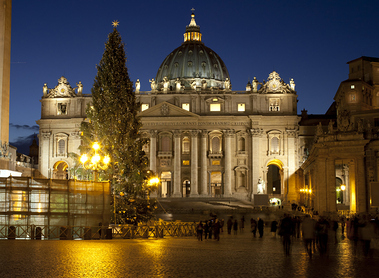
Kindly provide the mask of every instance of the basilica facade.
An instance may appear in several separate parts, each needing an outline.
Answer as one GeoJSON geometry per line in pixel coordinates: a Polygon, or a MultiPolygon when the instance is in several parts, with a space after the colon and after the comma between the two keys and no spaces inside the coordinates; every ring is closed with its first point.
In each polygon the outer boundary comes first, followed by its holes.
{"type": "MultiPolygon", "coordinates": [[[[142,124],[141,135],[149,139],[143,149],[149,158],[150,168],[161,180],[154,196],[161,198],[231,197],[251,202],[255,205],[285,205],[296,203],[321,212],[341,209],[368,210],[371,196],[366,188],[369,178],[376,182],[378,169],[376,158],[378,141],[374,131],[378,124],[374,118],[379,103],[373,100],[378,88],[371,83],[379,84],[374,60],[366,62],[365,75],[371,64],[372,73],[362,86],[355,81],[355,98],[347,88],[351,81],[342,82],[329,115],[310,116],[304,110],[301,116],[297,114],[297,93],[294,80],[283,81],[278,72],[267,73],[267,80],[261,82],[255,78],[246,84],[246,91],[233,91],[227,67],[215,51],[204,45],[201,32],[192,13],[190,23],[186,28],[183,43],[167,55],[157,72],[155,79],[150,79],[151,91],[140,91],[139,79],[135,84],[136,99],[141,105],[140,117],[142,124]],[[375,173],[368,175],[365,162],[367,144],[374,146],[370,171],[375,173]],[[355,146],[357,151],[343,157],[351,146],[355,146]],[[342,183],[348,188],[342,193],[336,194],[342,183]],[[364,206],[359,202],[364,197],[364,206]],[[335,149],[336,145],[345,147],[335,149]]],[[[77,163],[71,153],[79,154],[80,138],[80,123],[86,118],[85,109],[92,96],[84,93],[80,81],[74,89],[65,78],[61,76],[56,87],[50,90],[45,84],[43,92],[41,119],[37,122],[40,127],[39,137],[40,141],[39,170],[46,178],[71,179],[69,170],[77,163]]],[[[360,79],[353,71],[348,79],[360,79]]],[[[364,71],[355,66],[358,73],[364,71]]],[[[363,62],[352,61],[350,65],[363,62]]]]}

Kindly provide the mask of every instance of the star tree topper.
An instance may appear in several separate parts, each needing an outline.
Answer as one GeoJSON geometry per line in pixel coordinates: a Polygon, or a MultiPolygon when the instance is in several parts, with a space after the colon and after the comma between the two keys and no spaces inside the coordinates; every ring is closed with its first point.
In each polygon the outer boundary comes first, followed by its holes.
{"type": "Polygon", "coordinates": [[[113,27],[117,27],[119,25],[119,21],[117,20],[116,20],[112,22],[113,27]]]}

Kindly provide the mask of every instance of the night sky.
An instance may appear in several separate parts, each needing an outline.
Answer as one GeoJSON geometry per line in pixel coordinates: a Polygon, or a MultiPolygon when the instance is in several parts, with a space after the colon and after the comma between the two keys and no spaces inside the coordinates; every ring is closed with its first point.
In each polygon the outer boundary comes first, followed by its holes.
{"type": "Polygon", "coordinates": [[[149,79],[155,78],[158,69],[165,57],[182,43],[186,25],[190,22],[191,8],[195,8],[195,21],[200,26],[204,44],[216,52],[225,63],[230,75],[233,90],[245,90],[246,83],[255,77],[262,82],[275,69],[287,84],[291,77],[295,80],[298,97],[298,115],[304,107],[311,114],[324,114],[332,103],[340,82],[348,78],[348,61],[364,56],[379,57],[379,15],[379,1],[224,1],[184,1],[164,0],[160,1],[90,0],[61,1],[41,0],[13,0],[12,9],[11,84],[10,127],[10,142],[19,147],[28,135],[38,134],[36,122],[40,118],[42,89],[44,83],[53,89],[61,76],[65,76],[73,88],[80,80],[84,86],[83,93],[89,94],[96,74],[96,65],[101,59],[108,34],[112,31],[112,21],[116,20],[120,22],[118,29],[125,44],[129,74],[132,81],[141,80],[141,90],[150,90],[149,79]]]}

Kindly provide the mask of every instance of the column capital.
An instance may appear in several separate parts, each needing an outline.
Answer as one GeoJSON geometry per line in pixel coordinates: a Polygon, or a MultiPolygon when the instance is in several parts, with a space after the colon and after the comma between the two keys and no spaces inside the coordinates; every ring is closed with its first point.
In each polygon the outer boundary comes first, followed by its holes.
{"type": "Polygon", "coordinates": [[[224,133],[225,137],[231,137],[235,134],[235,130],[229,129],[225,130],[223,130],[223,135],[224,133]]]}
{"type": "Polygon", "coordinates": [[[208,131],[206,130],[202,130],[200,131],[201,135],[202,138],[206,138],[208,135],[208,131]]]}
{"type": "Polygon", "coordinates": [[[156,130],[150,130],[148,131],[150,135],[150,137],[155,138],[157,137],[158,131],[156,130]]]}
{"type": "Polygon", "coordinates": [[[285,131],[288,137],[296,138],[298,134],[298,129],[296,128],[292,129],[286,128],[285,131]]]}
{"type": "Polygon", "coordinates": [[[180,130],[173,130],[174,137],[176,138],[180,138],[182,133],[182,131],[180,130]]]}
{"type": "Polygon", "coordinates": [[[200,130],[192,130],[190,131],[191,137],[197,137],[200,132],[200,130]]]}
{"type": "Polygon", "coordinates": [[[263,129],[261,128],[253,128],[249,130],[249,131],[251,135],[251,136],[256,137],[254,136],[259,137],[263,134],[263,129]]]}

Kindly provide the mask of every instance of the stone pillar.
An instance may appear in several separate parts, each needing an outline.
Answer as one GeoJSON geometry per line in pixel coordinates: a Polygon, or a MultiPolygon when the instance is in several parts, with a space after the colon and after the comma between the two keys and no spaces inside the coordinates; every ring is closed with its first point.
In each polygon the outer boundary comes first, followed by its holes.
{"type": "Polygon", "coordinates": [[[201,176],[201,190],[200,192],[201,196],[208,196],[210,193],[207,188],[208,188],[208,184],[207,182],[208,178],[207,169],[207,140],[208,132],[204,129],[201,133],[201,151],[200,155],[201,161],[201,166],[200,170],[201,176]]]}
{"type": "Polygon", "coordinates": [[[50,159],[51,155],[50,148],[50,139],[51,133],[49,132],[40,131],[39,136],[38,134],[40,147],[40,152],[38,165],[40,173],[47,178],[51,178],[49,170],[51,166],[50,165],[50,159]]]}
{"type": "Polygon", "coordinates": [[[199,131],[197,130],[192,130],[191,133],[191,188],[190,197],[195,197],[199,196],[198,191],[198,135],[199,131]]]}
{"type": "Polygon", "coordinates": [[[365,165],[364,161],[364,157],[363,155],[355,158],[356,164],[356,175],[355,179],[356,187],[357,212],[358,213],[367,213],[369,210],[369,196],[367,191],[366,182],[365,165]]]}
{"type": "Polygon", "coordinates": [[[326,202],[327,204],[326,211],[331,212],[335,212],[337,211],[336,198],[336,182],[335,163],[335,159],[336,158],[332,157],[331,158],[327,158],[326,163],[326,173],[327,193],[327,198],[326,202]]]}
{"type": "Polygon", "coordinates": [[[10,71],[11,49],[11,24],[12,2],[11,0],[2,0],[0,7],[0,73],[0,136],[0,140],[2,144],[9,142],[9,113],[10,91],[10,71]]]}
{"type": "Polygon", "coordinates": [[[259,128],[252,128],[254,129],[250,129],[251,139],[251,162],[252,168],[251,185],[252,183],[251,193],[252,195],[257,192],[257,188],[258,180],[260,176],[260,141],[263,130],[259,128]]]}
{"type": "Polygon", "coordinates": [[[173,189],[173,193],[172,197],[182,197],[181,186],[182,188],[181,179],[181,131],[179,130],[175,130],[174,133],[174,172],[173,189]]]}
{"type": "Polygon", "coordinates": [[[231,162],[232,156],[232,146],[231,141],[233,134],[234,136],[234,131],[232,130],[224,130],[223,133],[224,133],[225,141],[225,151],[224,149],[225,155],[225,163],[224,167],[225,171],[224,192],[224,197],[231,197],[232,193],[232,160],[231,162]]]}
{"type": "Polygon", "coordinates": [[[150,163],[150,170],[151,170],[156,174],[157,167],[156,169],[156,164],[157,148],[156,150],[157,144],[157,130],[151,130],[149,131],[150,135],[150,151],[149,149],[150,155],[149,161],[150,163]]]}

